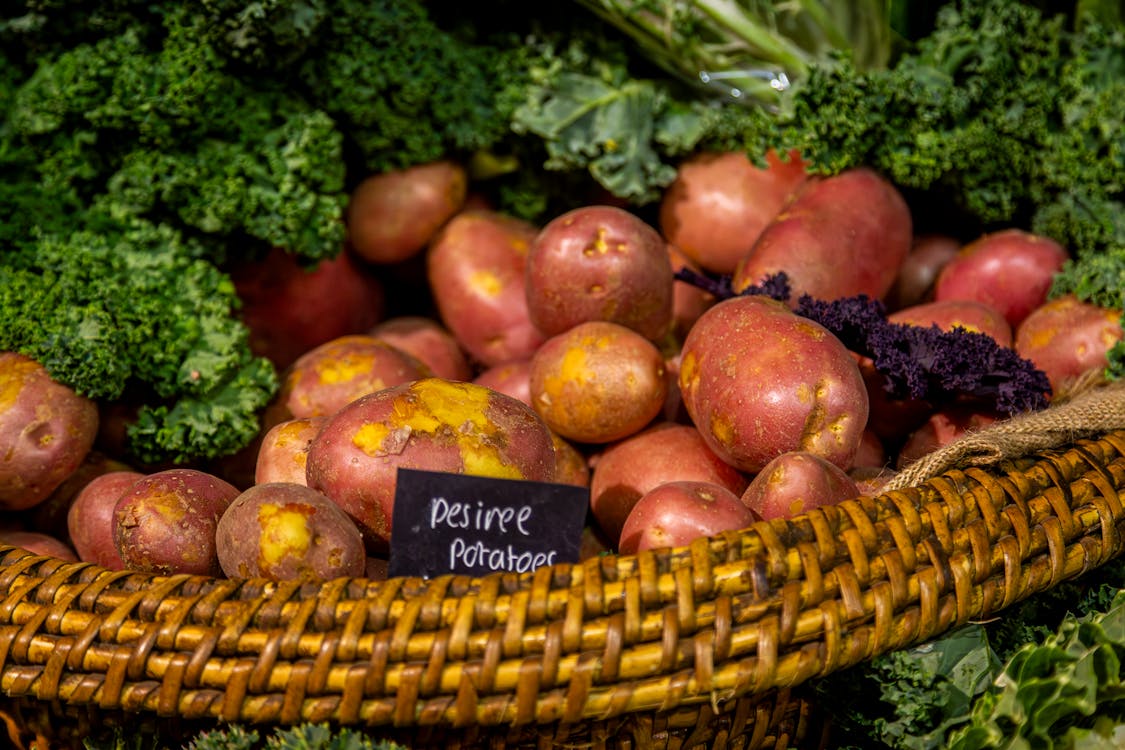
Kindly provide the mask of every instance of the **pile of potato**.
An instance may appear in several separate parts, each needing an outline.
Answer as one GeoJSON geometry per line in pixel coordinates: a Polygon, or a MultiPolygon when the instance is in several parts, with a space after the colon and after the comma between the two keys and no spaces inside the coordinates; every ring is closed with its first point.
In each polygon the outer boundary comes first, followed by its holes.
{"type": "Polygon", "coordinates": [[[82,559],[113,569],[279,579],[385,575],[399,467],[579,485],[590,489],[590,511],[582,554],[633,554],[874,492],[905,463],[1000,415],[971,402],[947,407],[887,397],[879,372],[821,325],[762,295],[720,299],[673,276],[682,267],[729,278],[736,292],[784,270],[794,292],[826,300],[861,294],[884,301],[894,323],[983,331],[1045,371],[1053,387],[1104,362],[1106,353],[1122,336],[1119,313],[1067,298],[1047,301],[1051,279],[1068,257],[1064,247],[1015,227],[964,242],[950,235],[916,235],[909,207],[895,186],[871,170],[857,168],[832,177],[811,176],[795,153],[758,167],[742,154],[703,154],[686,161],[652,221],[608,203],[582,206],[538,226],[498,212],[476,196],[462,166],[447,161],[369,178],[357,187],[346,213],[349,241],[342,255],[307,272],[283,252],[230,270],[245,303],[242,313],[255,348],[282,372],[282,388],[263,416],[259,438],[239,454],[207,466],[138,466],[129,462],[121,441],[129,410],[92,402],[51,380],[42,366],[16,353],[0,353],[0,540],[66,559],[82,559]],[[401,311],[390,300],[420,278],[426,291],[414,309],[401,311]]]}

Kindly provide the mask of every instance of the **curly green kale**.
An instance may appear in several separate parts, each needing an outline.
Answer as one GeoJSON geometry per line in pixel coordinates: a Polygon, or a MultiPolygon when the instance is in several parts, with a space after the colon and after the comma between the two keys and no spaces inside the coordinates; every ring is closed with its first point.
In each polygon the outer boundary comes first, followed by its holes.
{"type": "Polygon", "coordinates": [[[89,398],[112,402],[133,391],[147,394],[134,425],[129,426],[130,451],[145,462],[221,457],[246,446],[259,430],[258,414],[279,387],[276,371],[267,360],[250,355],[247,330],[233,314],[239,302],[229,277],[211,264],[192,256],[191,244],[168,227],[136,221],[114,232],[108,223],[96,231],[79,231],[67,236],[45,236],[36,243],[0,255],[0,315],[6,322],[0,329],[0,350],[20,351],[42,363],[52,373],[64,373],[68,385],[89,398]]]}

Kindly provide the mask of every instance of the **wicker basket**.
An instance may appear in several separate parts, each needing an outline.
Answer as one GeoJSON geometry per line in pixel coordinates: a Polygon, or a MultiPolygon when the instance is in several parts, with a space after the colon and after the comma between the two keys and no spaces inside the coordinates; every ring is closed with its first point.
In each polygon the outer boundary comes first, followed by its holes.
{"type": "Polygon", "coordinates": [[[37,750],[68,746],[57,716],[80,721],[124,720],[227,721],[267,725],[322,721],[366,727],[415,747],[698,747],[783,748],[819,741],[806,686],[814,678],[923,641],[1106,563],[1122,551],[1125,429],[1094,429],[1086,436],[1061,435],[1058,447],[1032,450],[987,465],[952,467],[916,485],[697,541],[690,546],[542,568],[530,574],[388,580],[340,579],[320,584],[141,574],[37,556],[13,547],[0,548],[0,689],[11,701],[5,713],[14,738],[38,737],[37,750]]]}

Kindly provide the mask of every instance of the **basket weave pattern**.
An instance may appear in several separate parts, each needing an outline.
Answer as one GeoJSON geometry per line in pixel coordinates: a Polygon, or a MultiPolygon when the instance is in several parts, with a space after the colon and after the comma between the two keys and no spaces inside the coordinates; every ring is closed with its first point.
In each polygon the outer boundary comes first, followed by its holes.
{"type": "Polygon", "coordinates": [[[789,692],[808,680],[926,640],[1098,566],[1122,552],[1125,431],[1114,431],[1053,450],[981,468],[951,469],[925,483],[698,540],[690,546],[542,568],[528,575],[282,583],[112,571],[0,547],[0,692],[54,705],[182,718],[289,724],[312,720],[385,728],[450,746],[469,745],[473,739],[544,746],[573,742],[596,746],[655,745],[695,746],[784,747],[806,733],[804,704],[789,692]]]}

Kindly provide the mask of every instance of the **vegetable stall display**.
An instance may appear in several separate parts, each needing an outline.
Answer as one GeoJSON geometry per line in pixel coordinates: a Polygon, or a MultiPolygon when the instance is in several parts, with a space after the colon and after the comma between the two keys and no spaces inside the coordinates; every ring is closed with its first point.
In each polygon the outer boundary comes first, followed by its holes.
{"type": "Polygon", "coordinates": [[[1120,414],[1122,198],[1125,24],[1115,3],[876,3],[580,2],[550,9],[501,0],[485,26],[456,3],[407,1],[115,3],[28,2],[0,15],[0,370],[1,591],[0,707],[16,744],[183,743],[190,728],[197,748],[261,746],[272,723],[276,747],[596,744],[947,747],[1107,745],[1120,736],[1120,492],[1125,476],[1120,414]],[[589,487],[582,560],[522,575],[387,578],[395,472],[403,467],[589,487]],[[1058,720],[1022,722],[1040,700],[1058,720]],[[56,710],[83,734],[61,735],[56,710]]]}

